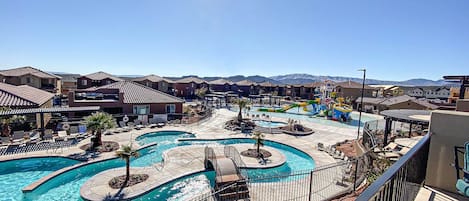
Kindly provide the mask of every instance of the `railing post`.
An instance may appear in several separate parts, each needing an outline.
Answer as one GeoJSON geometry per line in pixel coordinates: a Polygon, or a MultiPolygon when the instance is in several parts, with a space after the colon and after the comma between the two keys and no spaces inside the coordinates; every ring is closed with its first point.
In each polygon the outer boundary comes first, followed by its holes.
{"type": "Polygon", "coordinates": [[[309,188],[308,201],[311,201],[312,197],[312,189],[313,185],[312,187],[313,181],[313,171],[310,171],[310,176],[309,181],[310,183],[309,188]]]}
{"type": "Polygon", "coordinates": [[[359,165],[359,157],[357,157],[356,160],[354,175],[354,183],[353,190],[356,191],[357,185],[357,177],[359,165]]]}

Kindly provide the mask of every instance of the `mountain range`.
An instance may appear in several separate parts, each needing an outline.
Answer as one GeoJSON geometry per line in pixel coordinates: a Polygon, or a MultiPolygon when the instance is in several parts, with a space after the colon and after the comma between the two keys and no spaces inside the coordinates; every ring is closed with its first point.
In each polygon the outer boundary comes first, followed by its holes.
{"type": "MultiPolygon", "coordinates": [[[[286,75],[281,75],[269,77],[271,79],[287,84],[301,84],[314,82],[318,81],[321,82],[327,80],[331,80],[336,82],[351,81],[362,83],[362,78],[358,78],[337,76],[321,76],[306,74],[288,74],[286,75]]],[[[413,79],[402,81],[392,81],[372,79],[366,79],[366,84],[383,85],[389,85],[410,86],[437,86],[450,85],[452,84],[443,80],[435,80],[437,81],[426,79],[419,79],[413,79]]]]}
{"type": "MultiPolygon", "coordinates": [[[[198,77],[207,81],[212,81],[218,79],[226,79],[235,82],[241,81],[246,79],[255,82],[270,82],[274,84],[305,84],[315,82],[322,82],[326,80],[330,80],[335,82],[352,81],[362,83],[362,78],[347,77],[341,76],[325,76],[306,74],[287,74],[285,75],[280,75],[268,77],[258,75],[252,76],[248,76],[238,75],[226,77],[201,77],[194,75],[190,75],[179,77],[164,77],[173,80],[175,80],[187,77],[198,77]]],[[[443,80],[433,80],[418,78],[420,79],[411,79],[403,81],[395,81],[372,79],[366,79],[366,84],[383,85],[413,86],[442,86],[447,85],[456,86],[457,84],[447,82],[443,80]]],[[[141,75],[115,75],[126,79],[130,79],[136,77],[141,77],[141,75]]],[[[66,74],[68,73],[63,73],[51,72],[57,74],[66,74]]]]}

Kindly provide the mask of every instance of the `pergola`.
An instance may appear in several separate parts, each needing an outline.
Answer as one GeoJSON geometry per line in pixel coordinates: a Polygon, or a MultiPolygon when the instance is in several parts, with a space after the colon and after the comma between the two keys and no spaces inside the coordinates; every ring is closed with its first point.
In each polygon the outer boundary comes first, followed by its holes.
{"type": "Polygon", "coordinates": [[[101,110],[99,106],[87,106],[85,107],[63,107],[41,108],[37,108],[19,109],[15,109],[3,111],[0,111],[0,117],[3,116],[21,115],[30,114],[39,114],[40,116],[40,126],[41,136],[43,136],[45,131],[44,126],[45,128],[44,121],[44,114],[47,113],[52,113],[73,112],[82,112],[97,111],[101,110]]]}
{"type": "Polygon", "coordinates": [[[425,110],[398,109],[400,110],[386,110],[381,112],[380,114],[383,115],[386,121],[385,124],[384,141],[384,145],[385,147],[388,143],[388,137],[391,132],[392,126],[392,122],[395,121],[399,122],[408,123],[410,124],[409,130],[409,134],[413,133],[412,132],[412,125],[420,125],[424,127],[428,127],[430,121],[430,117],[431,111],[425,110]]]}
{"type": "MultiPolygon", "coordinates": [[[[210,94],[206,94],[204,97],[205,100],[208,101],[213,101],[214,98],[220,99],[224,99],[225,103],[225,105],[228,105],[228,99],[231,98],[235,98],[239,97],[238,94],[233,94],[235,93],[230,91],[228,92],[213,92],[210,94]]],[[[221,102],[220,103],[221,105],[221,102]]]]}
{"type": "Polygon", "coordinates": [[[455,76],[444,76],[442,77],[446,80],[445,81],[453,82],[462,84],[460,86],[459,100],[460,99],[464,99],[465,95],[466,86],[467,87],[469,87],[469,75],[459,75],[455,76]]]}
{"type": "Polygon", "coordinates": [[[276,100],[278,100],[278,103],[280,106],[280,101],[282,97],[283,96],[276,96],[269,94],[263,94],[259,95],[249,95],[249,97],[252,103],[252,99],[261,99],[261,101],[264,97],[268,97],[269,99],[269,105],[272,105],[272,99],[274,99],[274,102],[277,102],[276,100]]]}

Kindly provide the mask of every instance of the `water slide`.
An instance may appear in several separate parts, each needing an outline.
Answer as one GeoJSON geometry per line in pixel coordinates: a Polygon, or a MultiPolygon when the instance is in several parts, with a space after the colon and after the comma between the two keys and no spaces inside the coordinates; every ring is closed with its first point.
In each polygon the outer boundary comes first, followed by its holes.
{"type": "Polygon", "coordinates": [[[318,99],[315,100],[309,100],[304,102],[294,103],[284,106],[285,107],[274,109],[276,108],[259,108],[258,111],[263,112],[278,112],[283,113],[290,109],[297,107],[303,107],[303,110],[307,112],[314,112],[316,111],[312,111],[306,106],[318,104],[320,103],[320,100],[318,99]]]}

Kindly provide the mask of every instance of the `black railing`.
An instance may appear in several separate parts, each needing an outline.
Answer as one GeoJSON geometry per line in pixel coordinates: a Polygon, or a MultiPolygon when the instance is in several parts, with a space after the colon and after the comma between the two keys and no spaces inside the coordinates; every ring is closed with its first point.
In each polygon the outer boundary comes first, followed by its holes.
{"type": "MultiPolygon", "coordinates": [[[[353,186],[355,182],[361,183],[358,178],[363,178],[361,170],[357,178],[354,177],[355,160],[343,161],[325,166],[319,167],[313,170],[309,170],[290,172],[287,174],[277,174],[267,175],[260,177],[253,176],[244,180],[242,184],[236,183],[230,185],[218,191],[206,192],[191,199],[192,201],[229,200],[249,199],[250,200],[303,200],[307,201],[318,200],[330,200],[353,191],[353,186]],[[220,197],[219,195],[226,191],[226,188],[231,188],[232,197],[220,197]],[[243,187],[247,184],[249,194],[246,194],[244,187],[238,191],[233,189],[239,186],[243,187]]],[[[360,164],[360,166],[365,166],[365,164],[360,164]]],[[[361,156],[358,160],[362,160],[361,156]]]]}
{"type": "Polygon", "coordinates": [[[414,200],[425,178],[430,138],[431,134],[428,133],[408,152],[399,160],[396,162],[389,168],[358,197],[357,201],[366,201],[370,200],[397,201],[404,200],[402,201],[414,200]]]}

